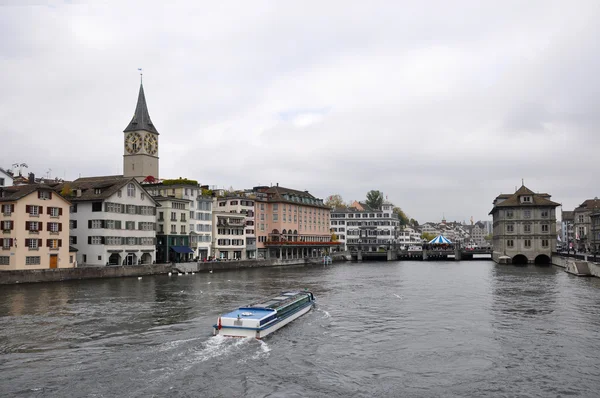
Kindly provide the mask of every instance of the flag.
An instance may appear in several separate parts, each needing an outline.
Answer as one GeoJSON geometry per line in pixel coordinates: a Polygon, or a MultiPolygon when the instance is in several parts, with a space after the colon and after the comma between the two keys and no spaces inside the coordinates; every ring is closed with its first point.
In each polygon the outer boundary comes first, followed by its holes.
{"type": "Polygon", "coordinates": [[[557,235],[557,241],[560,242],[562,241],[560,235],[557,235]]]}
{"type": "Polygon", "coordinates": [[[577,240],[581,239],[579,237],[579,235],[577,232],[576,236],[576,240],[577,240]]]}

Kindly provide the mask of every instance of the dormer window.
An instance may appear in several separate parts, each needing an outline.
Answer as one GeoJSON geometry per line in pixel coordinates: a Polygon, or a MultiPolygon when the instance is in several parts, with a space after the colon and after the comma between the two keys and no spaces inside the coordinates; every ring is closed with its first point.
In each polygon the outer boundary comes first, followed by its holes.
{"type": "Polygon", "coordinates": [[[532,197],[530,196],[523,196],[522,198],[522,202],[525,203],[532,203],[532,197]]]}
{"type": "Polygon", "coordinates": [[[95,194],[101,194],[102,192],[103,191],[99,188],[95,188],[94,191],[95,194]]]}

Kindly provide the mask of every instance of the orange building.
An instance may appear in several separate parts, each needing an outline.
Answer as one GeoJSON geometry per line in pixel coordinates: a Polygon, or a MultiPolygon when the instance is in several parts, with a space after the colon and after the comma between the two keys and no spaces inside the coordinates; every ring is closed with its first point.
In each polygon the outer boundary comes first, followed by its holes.
{"type": "Polygon", "coordinates": [[[48,186],[40,184],[30,184],[18,186],[0,188],[0,270],[21,270],[57,268],[72,268],[75,264],[74,259],[69,252],[69,214],[70,202],[55,192],[48,186]]]}
{"type": "Polygon", "coordinates": [[[292,259],[310,257],[319,257],[340,246],[340,242],[332,242],[330,230],[330,208],[324,205],[323,200],[316,198],[307,191],[300,191],[282,187],[278,186],[268,187],[253,187],[253,193],[255,197],[255,229],[258,258],[271,258],[292,259]]]}

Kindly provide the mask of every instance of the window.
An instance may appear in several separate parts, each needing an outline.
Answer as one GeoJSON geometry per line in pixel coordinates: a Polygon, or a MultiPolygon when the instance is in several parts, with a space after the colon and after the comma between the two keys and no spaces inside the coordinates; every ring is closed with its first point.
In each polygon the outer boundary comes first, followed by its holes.
{"type": "Polygon", "coordinates": [[[549,216],[549,211],[547,210],[542,210],[541,213],[541,217],[544,218],[548,218],[549,216]]]}
{"type": "Polygon", "coordinates": [[[549,225],[547,224],[542,224],[541,229],[542,227],[542,232],[547,232],[545,233],[549,232],[549,225]]]}
{"type": "Polygon", "coordinates": [[[61,213],[61,209],[57,207],[51,207],[49,208],[50,216],[53,217],[59,217],[61,213]]]}
{"type": "Polygon", "coordinates": [[[279,214],[275,213],[273,215],[273,220],[274,222],[278,221],[278,215],[279,214]]]}
{"type": "Polygon", "coordinates": [[[181,230],[181,234],[185,234],[186,232],[186,227],[182,225],[180,229],[181,230]]]}
{"type": "Polygon", "coordinates": [[[92,202],[92,212],[101,212],[102,210],[102,202],[92,202]]]}
{"type": "Polygon", "coordinates": [[[129,183],[127,186],[127,195],[130,197],[135,197],[136,195],[136,189],[134,184],[133,183],[129,183]]]}
{"type": "Polygon", "coordinates": [[[134,205],[127,205],[127,213],[130,214],[136,214],[136,206],[134,205]]]}
{"type": "Polygon", "coordinates": [[[177,221],[176,214],[177,213],[173,212],[171,214],[171,221],[177,221]]]}
{"type": "Polygon", "coordinates": [[[523,217],[526,218],[531,218],[531,210],[523,210],[523,217]]]}
{"type": "Polygon", "coordinates": [[[159,212],[159,216],[158,220],[160,221],[164,221],[164,217],[163,213],[164,214],[163,212],[159,212]]]}
{"type": "Polygon", "coordinates": [[[260,206],[260,210],[264,210],[264,203],[261,203],[260,206]]]}
{"type": "Polygon", "coordinates": [[[30,216],[39,216],[39,206],[30,205],[29,207],[28,205],[29,210],[28,212],[30,216]]]}
{"type": "Polygon", "coordinates": [[[133,221],[126,221],[125,226],[126,224],[126,230],[135,230],[135,222],[133,221]]]}
{"type": "Polygon", "coordinates": [[[171,232],[172,234],[176,234],[177,233],[176,229],[176,225],[171,225],[171,232]]]}
{"type": "Polygon", "coordinates": [[[27,256],[26,259],[26,265],[40,265],[40,261],[41,257],[39,256],[27,256]]]}
{"type": "Polygon", "coordinates": [[[549,247],[549,240],[547,239],[542,239],[542,247],[546,248],[549,247]]]}
{"type": "Polygon", "coordinates": [[[584,221],[584,215],[579,215],[578,217],[579,223],[583,223],[584,221]]]}
{"type": "Polygon", "coordinates": [[[507,210],[506,213],[506,217],[509,218],[513,218],[514,214],[513,216],[513,211],[511,210],[507,210]]]}
{"type": "Polygon", "coordinates": [[[77,244],[77,237],[75,236],[70,236],[69,239],[69,244],[73,245],[76,244],[77,244]]]}
{"type": "Polygon", "coordinates": [[[102,237],[98,236],[91,236],[93,237],[89,237],[90,244],[94,245],[98,245],[102,244],[102,237]]]}
{"type": "Polygon", "coordinates": [[[273,204],[273,211],[278,211],[278,204],[273,204]]]}
{"type": "Polygon", "coordinates": [[[54,222],[46,224],[48,225],[48,230],[51,232],[59,232],[60,230],[60,228],[59,223],[54,222]]]}
{"type": "Polygon", "coordinates": [[[2,205],[2,211],[5,216],[10,216],[14,210],[14,205],[12,204],[8,204],[6,205],[2,205]]]}
{"type": "Polygon", "coordinates": [[[226,202],[219,202],[219,207],[225,207],[226,206],[226,202]]]}
{"type": "Polygon", "coordinates": [[[523,198],[523,202],[530,203],[531,203],[531,197],[529,196],[524,196],[523,198]]]}
{"type": "Polygon", "coordinates": [[[122,190],[118,190],[117,193],[118,198],[121,198],[122,196],[122,190]]]}
{"type": "Polygon", "coordinates": [[[181,222],[185,222],[186,221],[186,217],[185,213],[182,213],[181,216],[181,222]]]}
{"type": "Polygon", "coordinates": [[[507,224],[506,227],[506,232],[510,233],[514,232],[514,225],[512,224],[507,224]]]}
{"type": "Polygon", "coordinates": [[[524,225],[523,226],[524,232],[527,233],[531,233],[531,226],[530,224],[526,224],[524,225]]]}
{"type": "Polygon", "coordinates": [[[59,239],[48,239],[47,242],[47,246],[51,249],[57,249],[61,246],[60,242],[61,243],[59,239]]]}
{"type": "Polygon", "coordinates": [[[26,244],[29,249],[38,249],[39,247],[38,242],[39,244],[38,239],[26,239],[26,244]]]}
{"type": "Polygon", "coordinates": [[[0,256],[0,265],[10,265],[10,256],[0,256]]]}
{"type": "Polygon", "coordinates": [[[524,247],[527,248],[531,248],[531,240],[529,239],[525,239],[524,242],[524,247]]]}

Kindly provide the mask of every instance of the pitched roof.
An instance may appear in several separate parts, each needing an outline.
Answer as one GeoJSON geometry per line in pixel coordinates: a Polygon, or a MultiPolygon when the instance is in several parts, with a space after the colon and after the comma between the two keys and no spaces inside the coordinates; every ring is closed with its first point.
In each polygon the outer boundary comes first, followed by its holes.
{"type": "MultiPolygon", "coordinates": [[[[0,188],[0,202],[16,201],[30,194],[39,190],[43,190],[54,191],[53,187],[43,184],[27,184],[23,185],[13,186],[8,187],[0,188]]],[[[67,202],[70,202],[64,198],[59,194],[58,196],[67,202]]]]}
{"type": "MultiPolygon", "coordinates": [[[[331,208],[323,204],[322,200],[316,198],[307,191],[301,191],[283,187],[281,186],[274,186],[272,187],[260,190],[261,193],[267,194],[267,201],[274,202],[283,202],[315,207],[330,209],[331,208]]],[[[256,200],[261,201],[262,199],[257,197],[256,200]]]]}
{"type": "Polygon", "coordinates": [[[13,178],[13,175],[9,174],[8,171],[7,171],[0,167],[0,173],[2,173],[11,178],[13,178]]]}
{"type": "Polygon", "coordinates": [[[494,202],[494,206],[489,214],[491,214],[499,207],[533,207],[540,206],[553,207],[560,206],[560,204],[550,200],[550,195],[546,193],[535,193],[523,185],[512,195],[502,194],[498,196],[494,202]],[[520,197],[522,196],[531,196],[532,198],[531,202],[521,202],[520,197]],[[505,199],[498,203],[497,204],[498,199],[505,199]]]}
{"type": "Polygon", "coordinates": [[[143,130],[157,134],[159,134],[156,128],[151,121],[147,107],[146,101],[142,84],[140,84],[140,88],[136,107],[134,115],[131,121],[125,129],[124,132],[132,131],[143,130]]]}
{"type": "Polygon", "coordinates": [[[562,214],[562,221],[573,221],[574,219],[574,211],[563,211],[562,214]]]}
{"type": "Polygon", "coordinates": [[[591,210],[600,209],[600,199],[594,198],[596,199],[590,199],[586,200],[581,204],[574,210],[575,212],[580,211],[586,211],[591,210]]]}
{"type": "MultiPolygon", "coordinates": [[[[56,192],[61,192],[66,185],[72,192],[72,196],[69,196],[69,200],[74,203],[81,202],[107,199],[130,182],[135,184],[146,193],[148,197],[152,198],[138,181],[132,177],[125,177],[118,175],[108,176],[86,177],[67,183],[63,183],[53,187],[56,192]],[[81,190],[81,195],[77,197],[76,190],[81,190]]],[[[155,203],[154,199],[150,199],[155,203]]]]}

